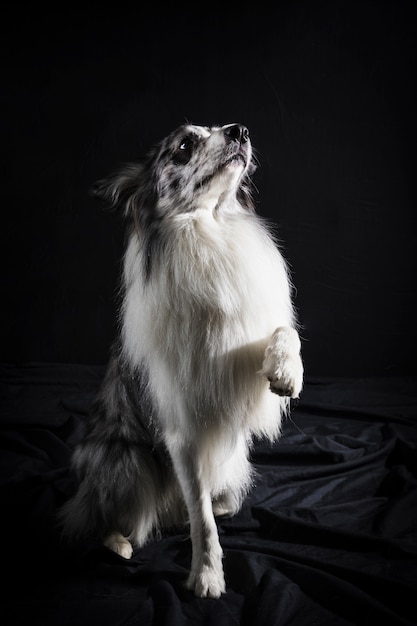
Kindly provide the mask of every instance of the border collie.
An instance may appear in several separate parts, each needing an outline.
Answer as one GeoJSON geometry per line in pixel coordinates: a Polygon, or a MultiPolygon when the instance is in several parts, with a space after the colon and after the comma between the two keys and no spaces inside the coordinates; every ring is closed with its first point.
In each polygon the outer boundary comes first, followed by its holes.
{"type": "Polygon", "coordinates": [[[249,457],[253,437],[277,438],[291,399],[298,397],[302,387],[303,369],[287,268],[269,227],[255,212],[251,197],[250,175],[255,168],[248,128],[236,123],[220,127],[182,126],[153,148],[143,160],[127,166],[111,178],[97,184],[96,193],[122,211],[130,222],[123,268],[119,328],[105,378],[94,403],[83,440],[74,453],[73,466],[79,480],[78,490],[61,512],[65,533],[75,539],[94,531],[111,550],[128,559],[133,549],[158,536],[158,530],[182,523],[189,524],[192,546],[191,571],[186,585],[199,597],[219,597],[225,590],[222,556],[215,516],[236,514],[254,479],[249,457]]]}

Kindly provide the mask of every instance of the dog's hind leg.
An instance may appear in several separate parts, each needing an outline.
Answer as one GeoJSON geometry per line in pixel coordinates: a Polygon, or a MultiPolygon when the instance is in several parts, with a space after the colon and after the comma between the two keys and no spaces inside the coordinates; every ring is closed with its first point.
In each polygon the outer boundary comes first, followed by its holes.
{"type": "Polygon", "coordinates": [[[230,517],[237,513],[240,507],[240,503],[235,502],[234,494],[229,494],[227,492],[219,496],[214,499],[212,504],[212,508],[214,515],[219,517],[221,516],[230,517]]]}
{"type": "MultiPolygon", "coordinates": [[[[157,469],[152,473],[146,474],[144,463],[143,474],[139,474],[130,493],[123,494],[121,486],[117,491],[121,497],[115,508],[120,514],[111,516],[110,512],[107,517],[108,521],[107,526],[108,530],[104,536],[104,545],[126,559],[130,559],[133,552],[133,547],[142,547],[153,535],[159,525],[158,506],[163,499],[165,486],[156,479],[157,469]]],[[[147,463],[151,463],[150,458],[147,463]]]]}
{"type": "Polygon", "coordinates": [[[132,545],[121,533],[116,531],[109,534],[105,537],[103,543],[107,547],[121,556],[127,559],[131,558],[133,550],[132,545]]]}
{"type": "MultiPolygon", "coordinates": [[[[142,547],[152,535],[153,531],[157,528],[158,524],[157,505],[154,495],[150,493],[151,489],[147,486],[144,490],[137,489],[137,502],[126,519],[130,519],[129,524],[121,522],[121,526],[132,528],[127,537],[118,530],[112,530],[106,533],[103,540],[104,545],[121,556],[127,559],[131,558],[133,551],[133,545],[137,547],[142,547]]],[[[149,481],[154,489],[154,493],[157,493],[156,485],[149,481]]],[[[117,527],[117,521],[115,521],[115,527],[117,527]]]]}

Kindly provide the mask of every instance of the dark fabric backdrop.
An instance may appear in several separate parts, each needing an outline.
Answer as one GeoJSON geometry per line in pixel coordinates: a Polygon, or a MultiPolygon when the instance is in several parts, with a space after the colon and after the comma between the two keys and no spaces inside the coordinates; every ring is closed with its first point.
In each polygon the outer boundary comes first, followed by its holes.
{"type": "Polygon", "coordinates": [[[260,164],[256,177],[258,211],[276,222],[297,290],[296,304],[303,329],[303,352],[308,374],[350,375],[393,374],[415,371],[416,324],[415,305],[416,262],[414,225],[416,144],[416,22],[413,2],[285,2],[264,10],[255,3],[161,6],[149,11],[140,6],[99,8],[15,8],[1,20],[2,68],[2,197],[1,226],[2,360],[104,363],[114,331],[114,307],[123,243],[123,225],[120,216],[105,213],[87,193],[95,181],[146,150],[148,146],[185,121],[209,125],[238,121],[248,125],[260,164]]]}
{"type": "Polygon", "coordinates": [[[290,1],[273,3],[264,11],[259,3],[242,1],[238,3],[157,5],[145,9],[143,3],[93,7],[9,5],[0,19],[1,73],[1,235],[0,440],[1,563],[0,622],[6,625],[74,626],[183,625],[302,626],[417,625],[417,427],[415,183],[417,126],[415,2],[290,1]],[[76,488],[69,466],[73,449],[82,436],[89,409],[101,380],[115,328],[116,295],[125,234],[121,216],[104,210],[89,194],[92,185],[186,121],[207,125],[237,121],[248,125],[260,165],[255,175],[257,211],[276,223],[296,288],[295,299],[302,330],[306,383],[277,443],[254,442],[252,460],[257,471],[256,483],[237,516],[218,521],[228,591],[218,600],[196,598],[183,587],[192,560],[188,529],[174,529],[136,552],[128,562],[91,539],[77,546],[64,546],[57,525],[57,511],[76,488]]]}

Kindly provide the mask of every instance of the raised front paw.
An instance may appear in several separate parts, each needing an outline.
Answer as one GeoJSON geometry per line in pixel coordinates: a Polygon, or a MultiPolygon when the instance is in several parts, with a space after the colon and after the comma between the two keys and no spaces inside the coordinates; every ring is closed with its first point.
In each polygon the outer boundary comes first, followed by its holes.
{"type": "Polygon", "coordinates": [[[298,398],[302,388],[302,365],[300,369],[299,364],[292,363],[291,366],[288,362],[285,366],[280,367],[273,373],[267,376],[270,383],[270,390],[278,395],[293,398],[298,398]]]}
{"type": "Polygon", "coordinates": [[[265,356],[261,373],[269,380],[271,391],[279,395],[294,398],[298,398],[302,388],[303,380],[303,367],[300,355],[300,342],[297,331],[290,327],[280,327],[275,331],[265,352],[265,356]]]}

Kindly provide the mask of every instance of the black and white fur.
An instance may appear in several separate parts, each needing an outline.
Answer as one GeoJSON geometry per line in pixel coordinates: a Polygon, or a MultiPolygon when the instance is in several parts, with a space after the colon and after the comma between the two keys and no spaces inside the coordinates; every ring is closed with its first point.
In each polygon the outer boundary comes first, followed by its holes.
{"type": "Polygon", "coordinates": [[[132,545],[140,547],[161,529],[182,522],[189,522],[192,544],[192,563],[187,585],[198,596],[218,597],[225,589],[221,549],[214,515],[235,514],[253,481],[249,455],[253,435],[275,439],[280,433],[281,418],[288,411],[290,398],[298,397],[302,387],[303,370],[286,266],[265,223],[256,215],[251,201],[249,174],[254,166],[248,130],[237,123],[221,127],[183,126],[167,137],[140,162],[128,166],[112,178],[98,185],[97,193],[124,211],[131,222],[124,262],[120,330],[102,387],[93,407],[84,438],[74,453],[74,466],[80,481],[78,491],[62,510],[65,532],[72,537],[95,531],[109,548],[128,559],[132,553],[132,545]]]}

